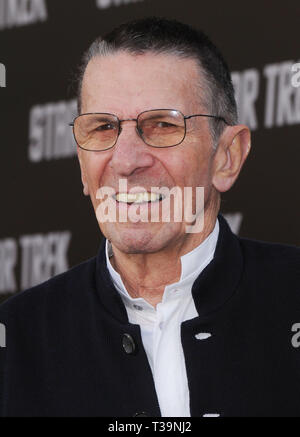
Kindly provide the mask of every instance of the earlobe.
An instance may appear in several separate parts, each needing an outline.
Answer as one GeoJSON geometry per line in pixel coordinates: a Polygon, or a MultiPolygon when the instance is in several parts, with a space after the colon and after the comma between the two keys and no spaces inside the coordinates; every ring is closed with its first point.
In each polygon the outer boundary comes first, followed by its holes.
{"type": "Polygon", "coordinates": [[[87,182],[85,182],[85,177],[84,166],[81,158],[81,154],[79,150],[78,153],[78,157],[80,168],[81,174],[81,178],[83,186],[83,192],[85,196],[89,196],[89,190],[87,182]]]}
{"type": "Polygon", "coordinates": [[[89,185],[85,184],[83,186],[83,192],[85,196],[88,196],[89,195],[89,191],[88,186],[89,185]]]}

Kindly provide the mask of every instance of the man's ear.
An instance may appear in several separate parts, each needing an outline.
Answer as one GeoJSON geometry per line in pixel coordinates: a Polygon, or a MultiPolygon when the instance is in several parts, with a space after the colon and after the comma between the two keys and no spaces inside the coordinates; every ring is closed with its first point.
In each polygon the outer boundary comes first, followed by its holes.
{"type": "Polygon", "coordinates": [[[83,184],[83,192],[85,196],[88,196],[89,194],[89,190],[87,180],[85,173],[84,163],[83,162],[81,154],[81,149],[80,151],[78,147],[78,158],[80,167],[82,184],[83,184]]]}
{"type": "Polygon", "coordinates": [[[236,180],[249,153],[251,146],[251,140],[250,131],[248,127],[244,125],[238,125],[234,126],[229,126],[226,128],[221,136],[218,147],[215,153],[214,160],[214,172],[212,181],[215,188],[220,192],[225,192],[229,190],[236,180]]]}

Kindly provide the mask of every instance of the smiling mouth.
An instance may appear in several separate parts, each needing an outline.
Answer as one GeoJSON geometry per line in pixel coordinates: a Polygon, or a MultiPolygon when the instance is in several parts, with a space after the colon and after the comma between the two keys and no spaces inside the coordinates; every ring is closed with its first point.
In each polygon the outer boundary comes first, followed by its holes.
{"type": "Polygon", "coordinates": [[[111,196],[119,203],[125,203],[129,205],[134,204],[151,203],[158,202],[164,199],[166,197],[165,196],[159,193],[139,192],[141,193],[119,193],[115,195],[111,196]]]}

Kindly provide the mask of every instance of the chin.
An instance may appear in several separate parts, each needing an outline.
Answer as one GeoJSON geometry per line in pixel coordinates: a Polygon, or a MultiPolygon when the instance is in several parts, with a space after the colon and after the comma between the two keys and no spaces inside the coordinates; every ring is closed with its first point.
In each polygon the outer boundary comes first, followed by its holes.
{"type": "Polygon", "coordinates": [[[158,230],[157,226],[149,227],[149,223],[146,229],[145,224],[140,226],[137,224],[133,224],[132,226],[117,230],[115,226],[106,226],[106,229],[102,231],[103,235],[112,242],[112,244],[118,248],[121,252],[130,254],[145,253],[153,253],[163,249],[170,244],[170,240],[174,239],[175,235],[178,235],[178,230],[174,232],[173,226],[160,226],[158,230]]]}

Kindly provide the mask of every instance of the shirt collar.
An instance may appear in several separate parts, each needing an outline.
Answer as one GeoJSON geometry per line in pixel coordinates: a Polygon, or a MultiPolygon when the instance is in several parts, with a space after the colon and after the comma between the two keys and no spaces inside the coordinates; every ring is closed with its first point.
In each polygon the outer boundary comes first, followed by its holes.
{"type": "MultiPolygon", "coordinates": [[[[228,308],[228,305],[239,292],[244,273],[244,265],[243,240],[236,236],[231,230],[227,222],[223,216],[219,213],[218,218],[220,229],[217,243],[213,259],[198,276],[194,282],[192,288],[192,294],[196,309],[200,317],[217,317],[228,308]]],[[[107,313],[115,319],[124,330],[124,323],[129,333],[135,333],[134,325],[129,324],[127,311],[121,296],[113,282],[107,266],[106,255],[106,239],[102,238],[97,256],[95,258],[95,271],[92,277],[93,283],[98,296],[99,301],[107,313]]],[[[196,319],[195,324],[199,323],[199,318],[196,319]]],[[[195,328],[194,324],[191,329],[195,328]]]]}
{"type": "Polygon", "coordinates": [[[213,230],[204,241],[191,251],[181,257],[181,264],[182,268],[180,281],[182,281],[188,277],[196,271],[198,271],[208,258],[213,257],[217,242],[219,233],[219,223],[217,219],[213,230]]]}
{"type": "MultiPolygon", "coordinates": [[[[165,288],[165,292],[163,297],[163,301],[168,297],[175,288],[179,288],[187,293],[191,293],[191,288],[195,280],[206,266],[213,258],[219,234],[219,221],[217,219],[213,230],[206,239],[191,251],[181,257],[181,275],[180,280],[176,283],[167,285],[165,288]]],[[[127,291],[120,275],[113,267],[109,259],[113,254],[112,246],[109,240],[106,240],[105,250],[106,256],[106,263],[113,282],[116,288],[124,300],[145,302],[143,298],[132,298],[127,291]]]]}

